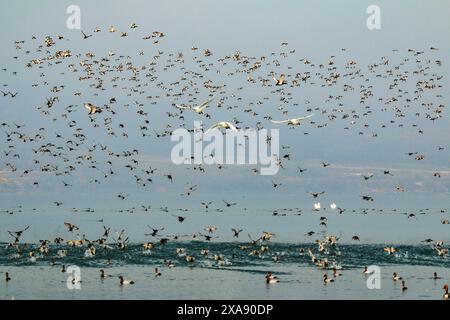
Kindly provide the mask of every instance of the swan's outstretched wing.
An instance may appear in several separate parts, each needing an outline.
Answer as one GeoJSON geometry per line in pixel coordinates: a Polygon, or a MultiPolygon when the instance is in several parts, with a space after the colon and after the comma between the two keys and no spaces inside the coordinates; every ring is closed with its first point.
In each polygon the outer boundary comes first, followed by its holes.
{"type": "Polygon", "coordinates": [[[214,100],[214,97],[213,97],[209,99],[208,100],[197,106],[197,108],[202,109],[207,106],[210,102],[214,100]]]}
{"type": "Polygon", "coordinates": [[[310,115],[302,117],[295,118],[284,120],[279,121],[271,120],[272,123],[279,124],[286,123],[294,121],[301,121],[311,117],[315,115],[313,114],[310,115]]]}
{"type": "Polygon", "coordinates": [[[207,130],[204,134],[205,135],[206,135],[213,130],[217,129],[218,127],[219,129],[219,124],[215,124],[208,129],[207,130]]]}
{"type": "Polygon", "coordinates": [[[271,120],[272,123],[279,124],[286,123],[290,121],[289,119],[287,120],[283,120],[279,121],[271,120]]]}
{"type": "Polygon", "coordinates": [[[219,122],[210,127],[204,134],[206,135],[207,134],[211,131],[217,129],[224,128],[229,129],[236,132],[240,131],[234,126],[234,125],[229,122],[219,122]]]}
{"type": "Polygon", "coordinates": [[[292,120],[304,120],[313,116],[315,115],[313,114],[310,115],[302,117],[299,117],[292,120]]]}
{"type": "Polygon", "coordinates": [[[194,111],[198,113],[202,113],[204,109],[208,107],[207,103],[206,105],[200,106],[193,108],[194,111]]]}
{"type": "Polygon", "coordinates": [[[232,124],[228,122],[227,123],[227,124],[232,131],[238,132],[239,130],[232,124]]]}
{"type": "Polygon", "coordinates": [[[182,109],[190,109],[192,108],[188,106],[184,106],[177,104],[176,104],[176,107],[182,109]]]}

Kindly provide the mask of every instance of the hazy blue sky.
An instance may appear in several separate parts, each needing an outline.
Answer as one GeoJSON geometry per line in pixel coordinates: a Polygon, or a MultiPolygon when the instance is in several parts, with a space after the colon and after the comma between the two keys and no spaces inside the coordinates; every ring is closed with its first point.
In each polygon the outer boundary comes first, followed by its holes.
{"type": "MultiPolygon", "coordinates": [[[[158,167],[153,184],[146,188],[136,185],[132,174],[122,169],[129,161],[117,160],[114,167],[123,174],[111,178],[99,185],[88,182],[100,176],[87,168],[78,170],[70,177],[57,177],[35,171],[25,177],[21,177],[23,171],[33,166],[33,154],[30,144],[14,143],[22,159],[6,159],[3,151],[9,148],[2,133],[0,140],[0,210],[16,209],[22,204],[27,212],[32,206],[50,212],[68,212],[73,207],[93,207],[104,210],[150,204],[155,208],[166,205],[171,208],[186,207],[199,212],[201,201],[214,201],[213,208],[223,208],[222,198],[239,204],[232,211],[239,211],[244,207],[262,209],[288,207],[311,208],[314,201],[307,192],[327,190],[320,200],[325,206],[333,201],[345,208],[375,207],[380,208],[448,208],[449,198],[450,121],[444,109],[443,117],[435,122],[413,115],[424,108],[418,103],[412,102],[405,118],[394,118],[394,112],[380,112],[381,104],[376,98],[389,96],[387,79],[378,79],[367,71],[367,65],[380,62],[382,57],[388,57],[393,65],[408,57],[413,66],[415,57],[406,51],[410,48],[427,51],[419,58],[443,61],[442,68],[433,64],[429,73],[443,74],[441,100],[423,94],[427,102],[447,104],[449,42],[448,38],[450,3],[443,1],[232,1],[3,1],[0,6],[1,67],[8,71],[0,71],[0,83],[9,85],[2,90],[19,91],[15,99],[0,97],[0,122],[24,124],[23,131],[31,134],[41,127],[46,127],[46,142],[59,143],[53,133],[71,134],[66,125],[69,120],[52,121],[52,117],[59,117],[67,105],[74,104],[81,108],[71,116],[89,137],[89,146],[96,142],[103,143],[117,151],[139,149],[140,167],[158,167]],[[287,105],[288,115],[283,115],[277,108],[280,104],[276,94],[270,94],[271,89],[249,86],[245,76],[229,77],[211,72],[204,78],[226,85],[227,94],[236,93],[243,100],[229,99],[226,104],[233,110],[212,108],[212,119],[203,119],[206,125],[236,117],[253,128],[258,120],[269,129],[276,127],[262,117],[269,115],[277,119],[307,114],[307,107],[327,109],[328,114],[315,114],[315,125],[306,123],[296,129],[280,126],[280,144],[290,146],[291,161],[285,163],[286,168],[273,177],[256,175],[250,171],[253,166],[228,166],[223,171],[207,166],[204,175],[183,166],[174,166],[170,161],[171,139],[140,138],[136,129],[140,123],[133,104],[138,100],[149,114],[150,128],[161,132],[167,122],[175,126],[182,122],[167,118],[165,111],[176,112],[171,103],[187,103],[184,99],[162,98],[154,105],[143,97],[165,93],[151,85],[143,88],[146,94],[127,96],[121,88],[110,88],[96,95],[89,82],[79,83],[77,74],[70,74],[66,64],[38,69],[25,67],[27,61],[45,54],[34,52],[46,35],[63,35],[65,39],[57,42],[57,48],[70,49],[73,54],[92,52],[98,57],[106,56],[110,49],[118,55],[130,56],[136,65],[147,65],[160,50],[158,81],[171,82],[178,80],[181,73],[160,70],[171,53],[183,52],[186,59],[186,67],[195,69],[193,58],[192,46],[213,51],[212,58],[201,58],[217,65],[217,59],[240,51],[242,55],[278,59],[281,65],[264,67],[265,74],[271,71],[277,73],[318,72],[320,68],[310,69],[298,60],[305,57],[317,65],[327,62],[331,55],[340,73],[346,73],[345,62],[354,58],[371,82],[355,79],[355,93],[345,95],[342,108],[348,112],[356,108],[362,115],[364,106],[359,103],[359,85],[373,85],[375,97],[367,103],[374,111],[349,130],[343,128],[349,123],[339,119],[330,123],[326,117],[336,105],[324,103],[327,96],[342,94],[343,79],[337,87],[306,86],[290,90],[298,107],[287,105]],[[131,136],[128,140],[111,138],[91,127],[81,104],[87,100],[102,106],[111,98],[116,96],[119,122],[125,123],[131,136]],[[81,29],[90,35],[98,25],[103,31],[86,40],[81,39],[80,31],[66,29],[66,7],[72,3],[81,7],[81,29]],[[48,89],[61,83],[66,86],[51,117],[42,116],[35,110],[53,95],[48,89]],[[369,31],[366,26],[366,9],[371,3],[381,7],[381,30],[369,31]],[[262,106],[254,106],[259,115],[257,120],[242,111],[247,104],[271,96],[262,106]],[[166,35],[157,46],[141,39],[156,29],[166,35]],[[105,32],[112,25],[129,33],[125,39],[105,32]],[[199,185],[191,197],[179,196],[186,190],[188,182],[199,185]],[[417,151],[427,157],[422,161],[415,161],[404,153],[417,151]],[[12,174],[4,164],[13,161],[17,164],[18,172],[12,174]],[[363,202],[361,194],[372,194],[376,200],[372,203],[363,202]],[[295,54],[284,60],[278,53],[296,49],[295,54]],[[21,51],[15,49],[14,40],[26,40],[21,51]],[[124,202],[116,198],[117,193],[131,194],[124,202]],[[175,178],[172,185],[163,175],[171,172],[175,178]],[[375,173],[371,180],[365,182],[361,174],[375,173]],[[407,193],[394,192],[397,185],[405,186],[407,193]],[[321,169],[320,161],[331,162],[331,168],[321,169]],[[283,184],[280,188],[272,189],[271,179],[283,184]],[[395,177],[385,177],[382,170],[391,170],[395,177]],[[297,166],[309,169],[303,174],[298,176],[297,166]],[[64,204],[62,208],[55,208],[52,203],[61,200],[64,204]],[[437,170],[443,174],[441,180],[432,176],[437,170]],[[72,188],[63,188],[62,181],[74,184],[72,188]],[[135,31],[128,28],[133,21],[139,26],[135,31]],[[328,122],[327,128],[317,129],[316,125],[328,122]],[[72,96],[75,91],[83,91],[82,97],[72,96]],[[438,51],[429,52],[430,46],[438,47],[438,51]],[[39,181],[39,188],[32,186],[33,181],[39,181]],[[437,146],[444,146],[445,150],[437,152],[437,146]],[[41,84],[36,88],[30,88],[35,82],[41,84]],[[288,42],[288,47],[282,47],[281,42],[288,42]],[[372,133],[378,133],[378,138],[371,138],[372,133]],[[119,108],[125,104],[131,104],[129,108],[119,108]],[[24,56],[25,48],[32,52],[24,56]],[[391,118],[398,122],[389,125],[391,118]]],[[[3,219],[10,227],[22,225],[26,218],[6,217],[0,212],[0,227],[3,219]]],[[[194,113],[185,113],[185,125],[190,128],[197,118],[194,113]]],[[[200,86],[197,100],[202,102],[208,95],[208,91],[200,86]]],[[[417,83],[411,81],[401,85],[412,93],[417,83]]],[[[5,224],[0,229],[0,240],[4,239],[5,224]]],[[[225,68],[230,73],[234,68],[230,65],[225,68]]]]}

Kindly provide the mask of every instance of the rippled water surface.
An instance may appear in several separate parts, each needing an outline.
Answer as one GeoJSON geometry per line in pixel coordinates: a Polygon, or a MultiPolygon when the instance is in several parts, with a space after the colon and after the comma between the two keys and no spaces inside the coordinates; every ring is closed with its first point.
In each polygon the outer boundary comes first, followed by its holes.
{"type": "Polygon", "coordinates": [[[87,258],[84,254],[85,248],[57,247],[51,246],[49,254],[45,256],[37,256],[35,263],[25,254],[21,257],[17,256],[15,250],[2,248],[0,252],[0,272],[8,271],[12,279],[9,283],[1,282],[0,299],[162,299],[166,298],[199,299],[221,298],[228,299],[374,299],[441,299],[443,292],[441,288],[450,277],[448,258],[439,257],[430,246],[397,246],[397,253],[393,255],[385,254],[382,245],[342,245],[331,247],[325,253],[317,253],[317,244],[299,244],[269,243],[269,251],[257,256],[249,254],[253,247],[242,251],[239,246],[248,244],[240,243],[170,242],[165,245],[156,245],[152,251],[145,251],[140,244],[131,245],[124,250],[115,249],[105,252],[98,250],[95,257],[87,258]],[[381,290],[368,290],[366,284],[367,276],[363,274],[363,267],[375,264],[381,267],[381,290]],[[81,289],[68,290],[66,281],[71,275],[61,272],[61,266],[75,265],[80,267],[81,289]],[[318,258],[327,257],[330,263],[328,270],[316,268],[306,252],[310,248],[318,258]],[[333,265],[343,274],[332,283],[324,285],[322,278],[326,272],[331,278],[333,265]],[[267,285],[263,277],[267,271],[273,271],[281,280],[279,284],[267,285]],[[400,291],[400,283],[391,280],[394,271],[402,276],[409,289],[405,292],[400,291]],[[118,278],[119,274],[133,280],[136,284],[120,287],[118,278]],[[62,258],[57,255],[57,250],[67,249],[67,256],[62,258]],[[185,255],[192,255],[197,259],[192,263],[185,262],[185,255]],[[108,276],[105,280],[100,279],[99,269],[104,269],[108,276]],[[214,258],[215,254],[223,256],[223,262],[219,265],[214,258]],[[168,269],[163,260],[171,260],[175,267],[168,269]],[[155,278],[154,267],[159,267],[162,276],[155,278]],[[200,254],[203,248],[209,248],[208,256],[200,254]],[[176,248],[183,248],[185,253],[177,255],[176,248]],[[433,280],[435,271],[443,279],[433,280]],[[279,262],[274,261],[275,256],[279,256],[279,262]]]}

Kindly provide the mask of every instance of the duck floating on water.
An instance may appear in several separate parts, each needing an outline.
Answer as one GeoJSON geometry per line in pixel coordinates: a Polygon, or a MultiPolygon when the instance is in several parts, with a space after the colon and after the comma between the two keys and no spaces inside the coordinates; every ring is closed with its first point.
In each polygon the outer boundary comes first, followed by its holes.
{"type": "Polygon", "coordinates": [[[394,282],[399,281],[397,280],[402,280],[402,277],[398,276],[396,272],[393,273],[393,277],[392,277],[394,282]]]}
{"type": "Polygon", "coordinates": [[[402,292],[404,292],[408,289],[406,285],[404,280],[402,280],[401,287],[402,292]]]}
{"type": "Polygon", "coordinates": [[[273,276],[274,275],[270,272],[268,272],[265,277],[267,285],[268,284],[273,284],[278,283],[281,281],[277,278],[279,277],[273,276]]]}
{"type": "Polygon", "coordinates": [[[131,285],[135,283],[134,281],[130,280],[123,279],[125,278],[123,276],[119,276],[120,282],[121,287],[123,285],[131,285]]]}
{"type": "Polygon", "coordinates": [[[324,274],[323,277],[323,281],[325,284],[329,283],[334,282],[334,279],[330,278],[329,279],[327,274],[324,274]]]}

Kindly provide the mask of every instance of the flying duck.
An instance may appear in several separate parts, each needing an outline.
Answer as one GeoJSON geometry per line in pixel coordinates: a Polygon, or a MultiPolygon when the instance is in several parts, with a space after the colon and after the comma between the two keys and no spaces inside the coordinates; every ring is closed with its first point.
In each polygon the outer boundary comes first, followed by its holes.
{"type": "Polygon", "coordinates": [[[102,111],[101,109],[94,105],[90,103],[86,103],[84,104],[85,108],[90,112],[87,114],[92,115],[96,113],[101,113],[102,111]]]}
{"type": "Polygon", "coordinates": [[[273,78],[274,82],[275,80],[275,85],[278,86],[284,85],[288,83],[286,82],[285,78],[285,74],[280,74],[280,77],[277,79],[274,75],[273,78]]]}

